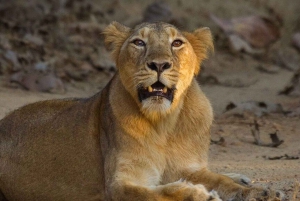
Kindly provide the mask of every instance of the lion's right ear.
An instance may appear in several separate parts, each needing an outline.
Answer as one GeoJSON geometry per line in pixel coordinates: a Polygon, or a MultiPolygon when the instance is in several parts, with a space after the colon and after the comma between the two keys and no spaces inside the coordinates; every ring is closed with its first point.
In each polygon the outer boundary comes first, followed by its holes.
{"type": "Polygon", "coordinates": [[[111,23],[111,24],[107,26],[103,32],[105,38],[104,43],[105,41],[105,46],[111,53],[114,60],[116,61],[117,57],[119,54],[121,48],[126,39],[129,37],[131,30],[130,28],[123,25],[115,21],[111,23]]]}

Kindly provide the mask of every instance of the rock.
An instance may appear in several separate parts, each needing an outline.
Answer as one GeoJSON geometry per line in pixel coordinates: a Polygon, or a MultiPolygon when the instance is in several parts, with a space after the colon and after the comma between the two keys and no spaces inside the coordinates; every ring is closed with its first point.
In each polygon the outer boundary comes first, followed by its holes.
{"type": "Polygon", "coordinates": [[[215,85],[219,85],[227,87],[242,88],[248,87],[256,83],[257,81],[257,79],[251,79],[235,78],[223,78],[213,74],[204,74],[198,77],[198,79],[201,84],[215,85]]]}
{"type": "Polygon", "coordinates": [[[300,32],[296,33],[292,36],[292,44],[296,49],[300,51],[300,32]]]}
{"type": "Polygon", "coordinates": [[[246,52],[250,54],[261,54],[265,51],[262,49],[256,49],[251,46],[247,41],[243,39],[238,35],[234,34],[230,34],[228,37],[229,43],[229,45],[231,52],[235,53],[242,52],[246,52]]]}
{"type": "Polygon", "coordinates": [[[10,50],[7,50],[4,55],[5,59],[12,63],[13,67],[13,69],[11,70],[15,71],[19,70],[21,66],[18,60],[18,56],[17,55],[14,51],[10,50]]]}
{"type": "Polygon", "coordinates": [[[210,17],[224,32],[229,39],[230,44],[235,51],[243,50],[249,53],[259,53],[262,49],[266,48],[271,44],[276,41],[280,38],[280,30],[278,26],[272,21],[268,18],[260,16],[255,15],[243,17],[234,18],[229,20],[222,19],[215,16],[215,15],[211,14],[210,17]]]}
{"type": "MultiPolygon", "coordinates": [[[[0,75],[1,75],[9,71],[9,69],[8,71],[9,66],[8,62],[0,57],[0,75]]],[[[0,49],[0,53],[1,55],[1,51],[0,49]]]]}
{"type": "Polygon", "coordinates": [[[105,24],[100,24],[93,22],[77,22],[70,25],[69,26],[71,32],[78,32],[92,33],[96,33],[100,34],[104,29],[107,25],[105,24]]]}
{"type": "Polygon", "coordinates": [[[255,68],[259,71],[263,73],[272,74],[278,74],[279,70],[279,67],[275,65],[267,64],[260,64],[255,68]]]}
{"type": "Polygon", "coordinates": [[[294,48],[288,47],[281,47],[277,49],[272,56],[272,62],[273,60],[276,64],[277,65],[290,71],[294,71],[294,72],[300,69],[300,56],[298,52],[294,48]]]}
{"type": "Polygon", "coordinates": [[[4,34],[0,34],[0,47],[4,49],[8,50],[12,48],[10,43],[6,36],[4,34]]]}
{"type": "Polygon", "coordinates": [[[37,36],[30,34],[26,34],[24,37],[24,41],[28,42],[29,43],[33,44],[37,46],[42,46],[44,43],[43,39],[37,36]]]}
{"type": "Polygon", "coordinates": [[[259,117],[270,113],[282,113],[284,112],[282,107],[281,104],[268,103],[256,101],[248,101],[244,102],[236,103],[231,102],[227,105],[224,113],[227,115],[236,115],[243,116],[247,113],[252,114],[259,117]]]}
{"type": "Polygon", "coordinates": [[[300,107],[296,107],[298,108],[295,108],[287,114],[287,116],[292,117],[299,117],[300,115],[300,107]]]}
{"type": "Polygon", "coordinates": [[[24,69],[11,75],[10,80],[11,82],[16,83],[17,83],[26,89],[32,91],[48,92],[57,93],[64,93],[65,91],[64,85],[61,79],[57,77],[54,73],[54,72],[49,69],[48,68],[45,63],[41,62],[40,62],[36,64],[31,69],[25,70],[24,69]]]}
{"type": "Polygon", "coordinates": [[[100,70],[107,71],[114,71],[116,70],[115,63],[113,62],[109,53],[104,47],[99,47],[97,52],[91,55],[90,58],[92,62],[93,66],[100,70]]]}
{"type": "Polygon", "coordinates": [[[46,62],[39,62],[35,64],[34,67],[35,70],[41,72],[47,72],[49,69],[46,62]]]}
{"type": "Polygon", "coordinates": [[[73,79],[78,81],[82,81],[86,79],[91,72],[95,71],[94,69],[89,63],[85,62],[83,64],[79,65],[79,68],[74,67],[69,65],[69,66],[66,67],[66,74],[73,79]]]}
{"type": "Polygon", "coordinates": [[[172,19],[172,11],[170,6],[165,2],[161,1],[157,1],[147,6],[146,11],[145,9],[144,14],[143,21],[146,22],[158,22],[156,21],[170,22],[172,19]]]}
{"type": "Polygon", "coordinates": [[[299,70],[295,72],[290,82],[283,90],[279,92],[279,94],[293,96],[300,96],[300,70],[299,70]]]}
{"type": "Polygon", "coordinates": [[[79,35],[73,35],[69,37],[69,41],[72,43],[77,44],[82,44],[80,45],[85,44],[85,38],[83,36],[79,35]]]}

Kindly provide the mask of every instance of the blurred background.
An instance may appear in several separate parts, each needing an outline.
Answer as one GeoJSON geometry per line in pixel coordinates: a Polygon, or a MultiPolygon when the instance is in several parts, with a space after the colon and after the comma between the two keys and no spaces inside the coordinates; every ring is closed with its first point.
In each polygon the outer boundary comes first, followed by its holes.
{"type": "Polygon", "coordinates": [[[244,173],[253,177],[259,177],[254,182],[264,185],[272,185],[285,191],[290,200],[297,199],[296,180],[299,188],[300,123],[299,125],[300,106],[300,0],[281,1],[277,0],[168,0],[162,1],[144,0],[0,0],[0,118],[12,110],[27,103],[47,99],[71,97],[87,97],[102,89],[117,69],[104,47],[101,32],[111,21],[117,21],[131,28],[144,21],[164,21],[175,25],[182,30],[192,31],[200,27],[209,27],[214,35],[215,52],[202,65],[200,74],[197,78],[203,90],[211,101],[215,112],[216,120],[212,132],[212,138],[224,140],[213,143],[211,153],[212,169],[222,172],[231,171],[244,173]],[[261,132],[260,140],[271,141],[268,134],[276,132],[285,142],[276,148],[253,145],[256,139],[253,133],[261,132]],[[267,160],[278,156],[278,160],[267,160]],[[228,159],[234,162],[227,163],[228,159]]]}
{"type": "Polygon", "coordinates": [[[300,94],[298,83],[298,71],[300,63],[300,2],[296,0],[283,1],[273,0],[233,0],[229,1],[209,0],[176,0],[162,1],[146,0],[142,1],[134,0],[11,0],[0,0],[0,76],[1,86],[20,89],[58,94],[64,94],[72,88],[84,89],[95,92],[103,87],[116,70],[115,65],[103,45],[102,31],[111,21],[117,21],[131,27],[144,21],[163,21],[171,23],[183,30],[192,31],[200,27],[209,27],[214,35],[215,46],[216,52],[202,66],[202,72],[198,78],[199,82],[204,86],[209,85],[207,92],[212,99],[217,114],[222,112],[226,106],[227,102],[236,100],[243,101],[253,100],[258,101],[263,97],[274,103],[287,100],[277,94],[292,95],[300,94]],[[226,99],[226,103],[218,103],[213,96],[220,96],[226,99]],[[248,92],[245,96],[245,88],[248,92]],[[210,91],[212,85],[214,90],[210,91]]]}

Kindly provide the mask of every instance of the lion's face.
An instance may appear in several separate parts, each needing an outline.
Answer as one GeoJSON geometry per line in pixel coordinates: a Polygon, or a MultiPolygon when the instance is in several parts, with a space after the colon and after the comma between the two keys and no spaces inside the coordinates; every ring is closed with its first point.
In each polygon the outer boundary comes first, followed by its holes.
{"type": "Polygon", "coordinates": [[[165,23],[145,23],[140,25],[134,29],[130,29],[117,23],[113,23],[105,30],[106,42],[107,46],[112,49],[112,53],[117,65],[122,83],[126,89],[136,101],[145,114],[153,113],[168,114],[172,109],[177,107],[183,94],[189,86],[194,76],[199,70],[200,62],[206,57],[207,49],[212,47],[211,35],[208,29],[200,29],[192,34],[188,33],[183,33],[173,26],[165,23]]]}

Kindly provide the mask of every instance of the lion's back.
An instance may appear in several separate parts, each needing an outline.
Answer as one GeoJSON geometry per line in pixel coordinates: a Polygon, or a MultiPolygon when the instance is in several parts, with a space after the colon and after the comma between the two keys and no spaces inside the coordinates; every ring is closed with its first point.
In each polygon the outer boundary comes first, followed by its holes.
{"type": "Polygon", "coordinates": [[[36,137],[43,135],[44,131],[51,129],[52,125],[54,130],[55,119],[60,117],[58,115],[65,113],[69,110],[75,105],[78,100],[52,100],[50,101],[42,101],[26,105],[20,108],[13,111],[8,115],[0,121],[0,140],[1,138],[0,144],[6,140],[4,139],[19,140],[22,138],[30,135],[34,135],[36,137]]]}

